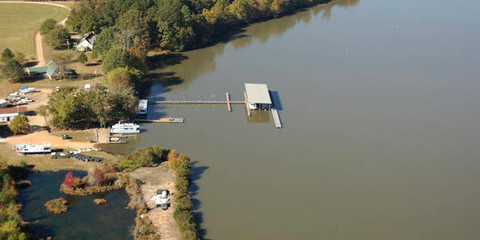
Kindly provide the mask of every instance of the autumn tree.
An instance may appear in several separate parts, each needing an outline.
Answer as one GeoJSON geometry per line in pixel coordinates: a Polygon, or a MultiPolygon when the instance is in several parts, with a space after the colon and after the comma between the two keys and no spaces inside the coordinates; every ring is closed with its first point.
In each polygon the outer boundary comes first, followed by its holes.
{"type": "Polygon", "coordinates": [[[68,188],[72,188],[77,187],[81,180],[80,179],[80,178],[74,176],[72,172],[73,171],[69,171],[65,176],[65,178],[63,184],[64,186],[68,188]]]}
{"type": "Polygon", "coordinates": [[[95,169],[94,174],[93,172],[94,184],[97,185],[102,185],[102,184],[105,180],[105,174],[103,170],[99,169],[95,169]]]}

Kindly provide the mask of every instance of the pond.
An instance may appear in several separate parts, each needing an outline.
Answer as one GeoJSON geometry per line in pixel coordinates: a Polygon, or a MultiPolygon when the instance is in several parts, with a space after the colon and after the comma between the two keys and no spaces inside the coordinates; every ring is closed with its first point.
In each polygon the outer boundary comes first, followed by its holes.
{"type": "MultiPolygon", "coordinates": [[[[41,237],[52,236],[56,239],[80,240],[87,239],[133,239],[132,231],[135,225],[134,221],[135,215],[134,211],[126,209],[129,197],[124,190],[111,191],[106,193],[83,197],[84,196],[67,196],[59,191],[60,186],[64,179],[67,171],[61,171],[59,172],[54,172],[34,173],[29,175],[28,180],[32,181],[32,186],[28,188],[20,190],[20,201],[23,205],[22,218],[26,221],[30,222],[36,234],[39,234],[41,237]],[[59,215],[52,214],[46,211],[44,204],[49,200],[60,197],[65,197],[68,201],[68,213],[59,215]],[[92,201],[99,197],[107,199],[107,204],[98,206],[92,201]]],[[[87,173],[75,171],[74,175],[78,177],[84,177],[87,173]]]]}

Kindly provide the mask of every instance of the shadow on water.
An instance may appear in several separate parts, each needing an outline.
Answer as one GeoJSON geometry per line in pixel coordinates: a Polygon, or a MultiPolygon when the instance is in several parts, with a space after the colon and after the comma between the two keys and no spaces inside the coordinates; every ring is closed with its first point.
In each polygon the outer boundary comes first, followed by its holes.
{"type": "Polygon", "coordinates": [[[196,183],[201,177],[204,173],[209,167],[205,166],[199,166],[199,161],[193,161],[195,162],[191,162],[191,185],[189,190],[192,198],[194,216],[196,220],[199,224],[199,233],[202,240],[207,233],[207,229],[201,228],[201,224],[203,221],[203,213],[199,212],[198,210],[200,209],[201,205],[201,201],[197,198],[194,197],[198,194],[199,189],[198,185],[196,183]]]}
{"type": "Polygon", "coordinates": [[[283,106],[281,102],[281,100],[279,96],[278,91],[270,91],[270,95],[274,106],[278,111],[282,111],[283,110],[283,106]]]}

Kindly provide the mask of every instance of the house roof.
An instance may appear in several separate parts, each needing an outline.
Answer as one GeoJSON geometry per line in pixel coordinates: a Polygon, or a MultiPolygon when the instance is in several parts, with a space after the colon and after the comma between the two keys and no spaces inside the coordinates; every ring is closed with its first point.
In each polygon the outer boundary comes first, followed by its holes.
{"type": "Polygon", "coordinates": [[[41,67],[35,67],[29,68],[27,69],[30,74],[41,73],[46,73],[48,68],[47,66],[43,66],[41,67]]]}
{"type": "Polygon", "coordinates": [[[17,113],[17,110],[18,112],[18,113],[22,113],[27,112],[27,108],[25,107],[18,107],[18,110],[17,109],[17,107],[12,107],[10,108],[1,108],[0,110],[0,114],[4,114],[17,113]]]}
{"type": "Polygon", "coordinates": [[[47,68],[47,72],[45,72],[51,76],[54,76],[58,70],[59,69],[59,65],[55,62],[52,60],[51,59],[47,65],[46,64],[47,68]]]}
{"type": "Polygon", "coordinates": [[[92,31],[87,33],[82,37],[78,43],[77,49],[79,47],[81,47],[82,43],[82,42],[86,41],[92,45],[93,46],[96,39],[96,34],[92,31]]]}
{"type": "Polygon", "coordinates": [[[272,104],[268,89],[266,84],[261,84],[245,83],[245,87],[247,95],[248,101],[248,103],[271,104],[272,104]]]}

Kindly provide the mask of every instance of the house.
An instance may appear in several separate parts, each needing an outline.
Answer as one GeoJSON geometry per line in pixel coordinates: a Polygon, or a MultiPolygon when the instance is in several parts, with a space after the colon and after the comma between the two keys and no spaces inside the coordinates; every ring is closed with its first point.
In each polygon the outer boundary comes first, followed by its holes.
{"type": "MultiPolygon", "coordinates": [[[[60,76],[62,72],[62,67],[52,60],[50,60],[46,66],[41,67],[37,67],[27,68],[27,72],[29,76],[34,77],[47,77],[51,80],[60,76]]],[[[63,71],[65,76],[68,75],[73,75],[74,72],[70,69],[63,67],[63,71]]]]}
{"type": "Polygon", "coordinates": [[[268,88],[266,84],[259,84],[245,83],[246,95],[247,100],[249,108],[253,110],[257,109],[262,110],[270,110],[272,107],[272,103],[268,88]]]}
{"type": "Polygon", "coordinates": [[[1,108],[0,111],[0,123],[8,123],[12,121],[15,116],[20,115],[25,115],[26,111],[27,113],[27,108],[25,107],[13,107],[11,108],[1,108]]]}
{"type": "Polygon", "coordinates": [[[96,34],[92,31],[90,32],[85,34],[81,40],[80,40],[76,46],[76,51],[84,52],[91,51],[93,50],[95,39],[96,41],[96,34]]]}

